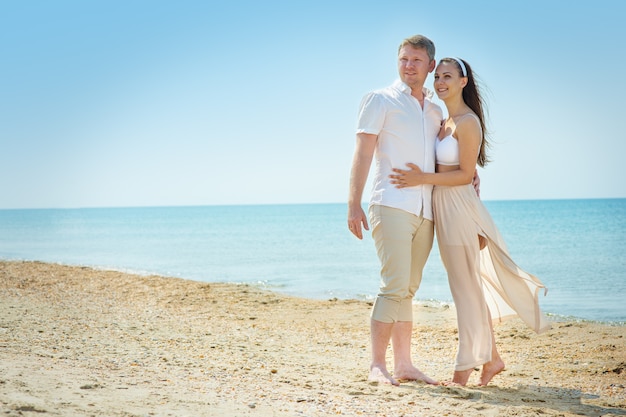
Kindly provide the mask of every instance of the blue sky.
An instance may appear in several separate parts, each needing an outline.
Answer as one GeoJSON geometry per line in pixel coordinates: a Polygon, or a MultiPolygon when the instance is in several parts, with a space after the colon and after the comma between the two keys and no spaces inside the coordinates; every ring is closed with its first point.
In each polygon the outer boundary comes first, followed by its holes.
{"type": "Polygon", "coordinates": [[[460,56],[471,64],[488,92],[489,124],[493,136],[492,163],[480,171],[484,200],[626,197],[624,111],[626,56],[624,52],[626,3],[619,1],[425,1],[230,1],[148,0],[64,1],[0,0],[0,208],[34,208],[346,202],[358,102],[367,91],[389,85],[396,77],[396,47],[403,38],[422,32],[437,44],[437,57],[460,56]]]}

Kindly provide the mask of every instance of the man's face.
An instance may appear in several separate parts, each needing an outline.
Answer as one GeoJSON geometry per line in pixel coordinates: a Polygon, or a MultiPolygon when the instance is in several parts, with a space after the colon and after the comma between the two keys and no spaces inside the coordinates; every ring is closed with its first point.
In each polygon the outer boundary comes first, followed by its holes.
{"type": "Polygon", "coordinates": [[[430,61],[428,54],[425,49],[417,49],[409,45],[405,45],[400,50],[398,56],[398,68],[400,79],[411,88],[422,88],[429,72],[433,71],[435,65],[435,61],[430,61]]]}

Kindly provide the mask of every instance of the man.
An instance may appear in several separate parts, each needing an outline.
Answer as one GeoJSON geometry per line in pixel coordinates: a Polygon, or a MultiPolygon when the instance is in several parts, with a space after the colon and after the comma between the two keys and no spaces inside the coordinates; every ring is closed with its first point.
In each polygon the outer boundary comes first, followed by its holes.
{"type": "Polygon", "coordinates": [[[351,169],[348,208],[348,227],[357,238],[363,239],[362,229],[369,230],[368,221],[361,205],[363,191],[373,158],[376,157],[376,169],[369,210],[372,234],[381,264],[381,286],[371,313],[371,339],[372,359],[369,376],[370,381],[399,385],[399,380],[419,380],[431,384],[439,384],[413,365],[410,350],[413,321],[413,297],[421,282],[423,268],[432,247],[434,230],[431,202],[432,185],[398,188],[389,181],[393,168],[404,167],[408,161],[416,164],[425,172],[435,172],[435,142],[443,116],[442,109],[431,101],[432,93],[423,87],[426,79],[435,67],[435,46],[431,40],[419,34],[403,40],[398,50],[398,70],[400,79],[389,87],[367,94],[363,99],[359,113],[355,151],[351,169]],[[386,352],[391,340],[393,350],[394,366],[393,377],[386,367],[386,352]]]}

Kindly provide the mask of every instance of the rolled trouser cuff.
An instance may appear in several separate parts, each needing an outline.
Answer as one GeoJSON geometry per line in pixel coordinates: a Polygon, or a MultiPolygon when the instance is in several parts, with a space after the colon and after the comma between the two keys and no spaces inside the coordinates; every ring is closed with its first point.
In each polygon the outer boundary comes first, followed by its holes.
{"type": "Polygon", "coordinates": [[[384,323],[394,323],[398,321],[403,321],[412,322],[413,320],[412,307],[412,299],[401,299],[401,300],[386,298],[388,297],[378,296],[372,309],[371,318],[384,323]]]}

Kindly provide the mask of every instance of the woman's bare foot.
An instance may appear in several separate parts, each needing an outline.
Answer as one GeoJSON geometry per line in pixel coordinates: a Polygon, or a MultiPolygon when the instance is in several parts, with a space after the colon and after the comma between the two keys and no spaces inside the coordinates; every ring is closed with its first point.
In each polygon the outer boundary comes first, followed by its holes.
{"type": "Polygon", "coordinates": [[[399,382],[391,376],[387,370],[383,367],[375,366],[371,366],[370,373],[368,379],[369,382],[374,382],[393,385],[398,386],[399,382]]]}
{"type": "Polygon", "coordinates": [[[394,375],[398,380],[421,381],[433,385],[439,385],[439,382],[427,376],[418,369],[413,366],[397,369],[394,371],[394,375]]]}
{"type": "Polygon", "coordinates": [[[505,363],[499,358],[487,363],[483,365],[480,380],[479,386],[486,386],[490,382],[493,377],[501,372],[505,367],[505,363]]]}
{"type": "Polygon", "coordinates": [[[470,368],[471,369],[460,371],[455,371],[451,383],[447,385],[456,385],[465,386],[467,383],[471,374],[474,369],[470,368]]]}

